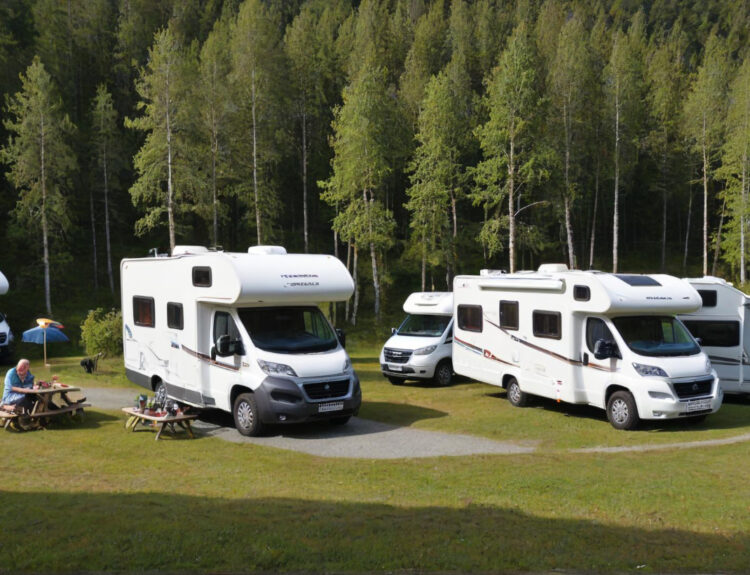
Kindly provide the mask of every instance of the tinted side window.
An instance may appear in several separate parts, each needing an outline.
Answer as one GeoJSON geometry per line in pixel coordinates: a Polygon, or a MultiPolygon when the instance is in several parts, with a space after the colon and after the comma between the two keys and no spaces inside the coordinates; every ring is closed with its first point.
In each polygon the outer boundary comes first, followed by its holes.
{"type": "Polygon", "coordinates": [[[694,337],[701,340],[701,346],[718,347],[734,347],[739,345],[740,341],[740,325],[738,321],[702,321],[688,320],[683,322],[694,337]]]}
{"type": "Polygon", "coordinates": [[[467,331],[478,332],[482,332],[483,328],[482,311],[481,306],[475,305],[459,305],[457,311],[458,325],[460,329],[467,331]]]}
{"type": "Polygon", "coordinates": [[[533,335],[537,337],[557,339],[561,339],[561,315],[559,312],[539,311],[533,311],[533,335]]]}
{"type": "Polygon", "coordinates": [[[133,320],[136,326],[151,327],[155,327],[154,299],[150,297],[133,296],[133,320]]]}
{"type": "Polygon", "coordinates": [[[519,306],[517,301],[500,301],[500,327],[510,330],[519,330],[519,306]]]}
{"type": "Polygon", "coordinates": [[[182,304],[171,302],[167,302],[167,324],[170,329],[174,329],[183,330],[183,308],[182,304]]]}
{"type": "Polygon", "coordinates": [[[212,275],[210,267],[194,267],[192,270],[192,277],[193,285],[197,287],[211,287],[212,283],[212,275]]]}
{"type": "Polygon", "coordinates": [[[697,290],[702,300],[702,307],[716,307],[717,303],[717,290],[697,290]]]}
{"type": "Polygon", "coordinates": [[[229,335],[230,340],[238,340],[240,337],[239,332],[233,319],[229,313],[223,312],[217,312],[214,317],[213,336],[213,341],[215,345],[220,336],[225,335],[229,335]]]}
{"type": "Polygon", "coordinates": [[[573,291],[574,299],[578,301],[589,301],[591,296],[590,287],[581,285],[575,285],[573,291]]]}
{"type": "Polygon", "coordinates": [[[588,348],[591,353],[594,353],[596,341],[601,340],[610,341],[614,341],[614,337],[605,322],[598,318],[587,318],[586,331],[586,343],[588,348]]]}

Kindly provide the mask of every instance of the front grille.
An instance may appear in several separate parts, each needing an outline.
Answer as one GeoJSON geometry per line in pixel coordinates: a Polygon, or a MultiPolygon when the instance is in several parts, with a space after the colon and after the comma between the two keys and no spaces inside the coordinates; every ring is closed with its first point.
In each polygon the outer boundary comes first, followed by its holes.
{"type": "Polygon", "coordinates": [[[5,343],[7,338],[7,334],[5,333],[0,333],[0,344],[1,344],[5,343]]]}
{"type": "Polygon", "coordinates": [[[386,361],[390,363],[403,364],[408,362],[412,354],[412,350],[405,350],[389,348],[384,348],[384,357],[386,361]]]}
{"type": "Polygon", "coordinates": [[[346,396],[349,390],[349,379],[324,382],[308,383],[303,385],[305,391],[309,398],[313,400],[336,398],[346,396]]]}
{"type": "Polygon", "coordinates": [[[701,396],[710,395],[711,393],[713,382],[713,378],[708,379],[676,383],[672,384],[678,397],[682,399],[701,396]]]}

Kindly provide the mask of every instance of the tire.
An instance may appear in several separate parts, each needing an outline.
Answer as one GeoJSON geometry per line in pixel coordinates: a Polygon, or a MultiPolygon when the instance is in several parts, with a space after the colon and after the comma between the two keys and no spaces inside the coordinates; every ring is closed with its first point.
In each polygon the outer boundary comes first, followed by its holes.
{"type": "Polygon", "coordinates": [[[154,401],[156,405],[165,406],[168,397],[166,385],[162,381],[158,381],[154,387],[154,391],[155,397],[154,401]]]}
{"type": "Polygon", "coordinates": [[[440,387],[446,387],[451,385],[453,376],[452,366],[450,361],[444,360],[437,365],[433,379],[435,384],[440,387]]]}
{"type": "Polygon", "coordinates": [[[631,393],[627,391],[621,390],[613,393],[607,402],[607,418],[613,427],[620,430],[632,430],[636,428],[640,421],[635,401],[631,393]]]}
{"type": "Polygon", "coordinates": [[[405,379],[389,376],[387,376],[387,378],[390,382],[391,384],[399,386],[399,385],[403,385],[405,383],[405,379]]]}
{"type": "Polygon", "coordinates": [[[347,424],[349,421],[351,416],[341,416],[343,417],[338,417],[332,418],[329,420],[331,424],[339,426],[347,424]]]}
{"type": "Polygon", "coordinates": [[[263,425],[260,420],[257,404],[253,394],[249,393],[245,393],[239,395],[235,400],[233,408],[233,413],[235,426],[239,433],[245,436],[258,436],[262,434],[263,429],[263,425]]]}
{"type": "Polygon", "coordinates": [[[507,398],[511,405],[515,407],[524,407],[528,404],[529,398],[528,394],[522,391],[516,379],[511,377],[508,382],[506,390],[507,394],[507,398]]]}

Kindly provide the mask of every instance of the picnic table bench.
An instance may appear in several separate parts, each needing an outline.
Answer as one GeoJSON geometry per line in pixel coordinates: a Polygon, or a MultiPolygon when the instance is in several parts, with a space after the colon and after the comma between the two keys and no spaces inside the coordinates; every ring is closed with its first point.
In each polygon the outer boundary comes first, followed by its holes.
{"type": "Polygon", "coordinates": [[[40,387],[30,388],[22,392],[30,396],[32,403],[31,409],[25,413],[11,412],[0,409],[0,417],[3,421],[3,427],[7,430],[11,425],[25,431],[45,428],[51,419],[67,414],[83,418],[84,408],[92,405],[85,402],[85,397],[77,400],[72,399],[67,395],[72,392],[81,392],[80,388],[58,383],[54,383],[46,387],[40,387]]]}
{"type": "Polygon", "coordinates": [[[168,427],[173,435],[176,431],[174,426],[177,425],[185,430],[190,438],[195,438],[191,426],[191,422],[199,417],[197,413],[186,414],[186,413],[171,414],[164,412],[154,412],[151,410],[142,410],[130,407],[123,407],[122,411],[129,415],[124,427],[134,432],[139,423],[143,423],[150,422],[157,431],[155,440],[159,439],[163,431],[168,427]]]}

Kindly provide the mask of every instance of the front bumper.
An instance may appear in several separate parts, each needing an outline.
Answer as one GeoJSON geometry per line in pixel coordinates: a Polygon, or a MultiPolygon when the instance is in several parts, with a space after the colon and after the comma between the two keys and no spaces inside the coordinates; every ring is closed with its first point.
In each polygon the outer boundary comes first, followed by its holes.
{"type": "Polygon", "coordinates": [[[434,354],[416,356],[412,355],[406,363],[395,363],[386,361],[384,356],[381,352],[380,361],[380,366],[382,374],[386,377],[398,377],[406,379],[432,379],[438,362],[433,356],[434,354]]]}
{"type": "Polygon", "coordinates": [[[675,392],[675,384],[684,382],[664,382],[660,386],[651,385],[636,397],[638,406],[639,416],[643,419],[672,419],[706,415],[718,411],[723,401],[723,393],[719,384],[718,378],[714,377],[710,390],[706,393],[688,396],[681,396],[675,392]]]}
{"type": "Polygon", "coordinates": [[[347,377],[343,376],[327,378],[288,378],[268,376],[254,392],[261,421],[268,424],[296,423],[319,420],[325,420],[349,417],[358,413],[362,399],[360,383],[355,373],[347,377]]]}

